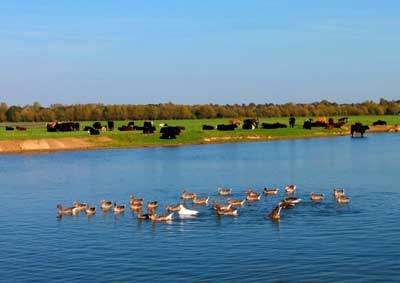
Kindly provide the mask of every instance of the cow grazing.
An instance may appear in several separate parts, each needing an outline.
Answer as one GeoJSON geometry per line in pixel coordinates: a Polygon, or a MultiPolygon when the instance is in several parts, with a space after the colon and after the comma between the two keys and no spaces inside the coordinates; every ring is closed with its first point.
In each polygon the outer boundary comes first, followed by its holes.
{"type": "Polygon", "coordinates": [[[208,125],[203,125],[202,128],[204,130],[213,130],[216,128],[214,126],[208,125]]]}
{"type": "Polygon", "coordinates": [[[92,135],[100,135],[100,131],[98,129],[94,129],[93,128],[89,129],[89,134],[92,135]]]}
{"type": "Polygon", "coordinates": [[[16,126],[16,129],[20,131],[25,131],[28,129],[26,127],[18,126],[16,126]]]}
{"type": "Polygon", "coordinates": [[[79,130],[80,127],[79,123],[69,122],[48,122],[46,125],[47,131],[50,132],[67,132],[72,131],[79,130]]]}
{"type": "Polygon", "coordinates": [[[271,123],[273,124],[266,123],[262,123],[262,125],[261,125],[263,129],[274,129],[283,128],[287,128],[287,125],[279,123],[271,123]]]}
{"type": "Polygon", "coordinates": [[[242,129],[246,129],[247,130],[251,129],[252,130],[258,128],[259,123],[258,119],[245,119],[243,123],[242,129]]]}
{"type": "Polygon", "coordinates": [[[222,131],[231,131],[235,130],[236,127],[237,129],[237,125],[233,124],[226,125],[224,124],[218,124],[217,126],[217,130],[222,131]]]}
{"type": "Polygon", "coordinates": [[[114,129],[114,121],[108,121],[107,124],[109,131],[113,131],[114,129]]]}
{"type": "Polygon", "coordinates": [[[380,126],[387,125],[387,122],[382,120],[378,120],[374,122],[373,125],[373,126],[377,126],[382,125],[380,126]]]}
{"type": "Polygon", "coordinates": [[[356,123],[353,125],[351,125],[351,135],[353,139],[355,133],[359,133],[363,138],[364,134],[369,128],[367,125],[362,125],[361,123],[356,123]]]}
{"type": "Polygon", "coordinates": [[[289,124],[290,128],[294,128],[296,119],[295,117],[291,115],[289,119],[289,124]]]}
{"type": "Polygon", "coordinates": [[[97,122],[99,121],[95,122],[94,122],[92,126],[94,129],[100,130],[102,127],[101,122],[97,122]]]}
{"type": "Polygon", "coordinates": [[[174,139],[180,134],[181,130],[179,127],[168,126],[160,129],[160,133],[162,134],[160,137],[160,139],[174,139]]]}
{"type": "Polygon", "coordinates": [[[239,126],[240,126],[241,122],[241,120],[239,119],[232,119],[228,121],[230,122],[228,123],[233,124],[239,126]]]}

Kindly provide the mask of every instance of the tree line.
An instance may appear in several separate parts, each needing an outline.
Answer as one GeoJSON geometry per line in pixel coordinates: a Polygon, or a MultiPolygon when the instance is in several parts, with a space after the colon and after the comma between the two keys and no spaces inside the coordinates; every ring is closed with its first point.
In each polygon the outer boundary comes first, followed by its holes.
{"type": "Polygon", "coordinates": [[[400,114],[400,100],[395,100],[389,101],[381,98],[378,103],[370,100],[360,103],[340,104],[323,100],[318,102],[303,104],[286,103],[284,104],[253,104],[255,103],[245,104],[219,105],[218,104],[186,105],[167,103],[140,105],[127,104],[121,105],[87,104],[76,104],[70,105],[54,104],[49,107],[43,107],[40,103],[36,102],[31,105],[19,106],[15,105],[9,106],[5,103],[0,103],[0,122],[37,122],[60,121],[138,120],[160,120],[183,119],[226,118],[259,117],[287,117],[291,115],[302,117],[319,116],[341,116],[364,115],[395,115],[400,114]]]}

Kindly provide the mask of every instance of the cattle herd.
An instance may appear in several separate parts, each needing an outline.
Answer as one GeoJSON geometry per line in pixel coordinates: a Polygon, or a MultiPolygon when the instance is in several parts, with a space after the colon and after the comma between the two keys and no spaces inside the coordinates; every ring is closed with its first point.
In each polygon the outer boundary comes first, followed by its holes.
{"type": "MultiPolygon", "coordinates": [[[[228,124],[219,124],[215,126],[203,124],[202,129],[204,131],[216,130],[221,131],[233,131],[240,127],[244,130],[264,129],[272,129],[287,128],[287,124],[277,123],[262,123],[260,124],[258,119],[244,119],[243,121],[239,119],[231,119],[228,124]]],[[[326,119],[326,117],[317,117],[314,122],[313,118],[305,120],[303,124],[303,129],[311,129],[314,127],[319,127],[328,129],[341,128],[348,123],[348,117],[341,117],[336,123],[333,118],[326,119]]],[[[47,132],[65,132],[80,131],[80,123],[76,122],[47,122],[46,126],[47,132]]],[[[143,126],[137,125],[132,121],[127,124],[118,127],[118,131],[142,131],[143,134],[153,134],[156,130],[153,121],[144,121],[143,126]]],[[[172,126],[165,124],[160,124],[160,139],[174,139],[182,133],[180,132],[186,129],[182,126],[172,126]]],[[[114,130],[114,121],[108,121],[106,125],[102,125],[101,122],[95,121],[92,126],[86,126],[82,129],[92,135],[100,135],[101,132],[112,131],[114,130]]],[[[358,132],[362,137],[369,127],[360,123],[356,123],[350,126],[350,132],[352,137],[358,132]]],[[[19,126],[14,127],[10,126],[5,126],[5,131],[12,131],[15,129],[19,131],[26,131],[27,127],[19,126]]],[[[289,127],[294,129],[296,119],[292,114],[289,118],[289,127]]],[[[374,126],[387,125],[386,121],[378,120],[373,123],[374,126]]]]}
{"type": "MultiPolygon", "coordinates": [[[[129,208],[124,204],[118,204],[114,201],[102,199],[100,203],[100,207],[103,213],[112,212],[116,214],[124,213],[126,209],[130,209],[133,214],[137,214],[137,219],[148,219],[154,221],[172,221],[175,212],[180,216],[197,216],[200,212],[195,209],[197,205],[208,206],[209,202],[209,196],[199,197],[197,193],[188,193],[184,188],[181,195],[181,201],[175,204],[169,204],[165,206],[165,212],[161,214],[156,213],[159,206],[158,201],[148,201],[145,206],[143,198],[138,198],[130,194],[129,203],[129,208]],[[186,208],[190,204],[194,206],[190,209],[186,208]]],[[[231,196],[234,190],[223,188],[218,188],[217,192],[220,200],[213,200],[211,209],[219,216],[239,216],[239,210],[246,211],[245,203],[254,203],[260,201],[262,195],[268,198],[278,197],[279,189],[275,188],[264,188],[263,192],[256,192],[251,188],[247,189],[243,197],[238,199],[232,199],[231,196]]],[[[284,189],[284,197],[266,217],[278,221],[281,217],[281,211],[287,209],[293,208],[302,201],[300,198],[293,196],[297,191],[296,185],[287,185],[284,189]]],[[[61,204],[56,205],[58,217],[65,215],[78,215],[83,211],[89,216],[96,214],[96,207],[82,202],[74,201],[72,207],[63,208],[61,204]]],[[[346,196],[343,189],[333,188],[333,199],[340,205],[350,203],[350,198],[346,196]]],[[[318,203],[324,201],[324,194],[311,192],[309,201],[318,203]]]]}

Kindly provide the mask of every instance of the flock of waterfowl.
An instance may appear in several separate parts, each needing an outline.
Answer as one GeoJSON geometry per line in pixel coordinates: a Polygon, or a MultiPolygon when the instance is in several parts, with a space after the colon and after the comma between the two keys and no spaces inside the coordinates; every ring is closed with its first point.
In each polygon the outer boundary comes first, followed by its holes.
{"type": "MultiPolygon", "coordinates": [[[[137,213],[138,219],[148,219],[152,221],[172,221],[174,213],[184,216],[196,216],[199,211],[186,208],[184,204],[180,203],[173,205],[165,206],[166,214],[161,215],[157,214],[158,201],[147,202],[145,206],[147,213],[143,214],[144,202],[143,198],[137,198],[130,194],[129,207],[132,212],[137,213]]],[[[226,216],[234,216],[238,215],[238,208],[243,206],[247,202],[255,202],[260,200],[262,193],[266,196],[278,194],[279,189],[275,188],[264,188],[263,193],[255,192],[252,188],[247,189],[244,199],[233,199],[230,197],[232,193],[232,189],[218,188],[218,195],[221,197],[226,197],[226,204],[218,203],[216,199],[212,201],[212,205],[217,215],[226,216]]],[[[63,208],[61,204],[57,204],[58,216],[67,215],[77,215],[84,211],[89,216],[96,214],[96,207],[87,204],[74,201],[72,207],[63,208]]],[[[267,215],[271,220],[280,220],[281,210],[295,207],[302,199],[292,196],[286,196],[283,200],[279,202],[273,210],[267,215]]],[[[197,193],[189,193],[184,189],[182,192],[181,198],[184,202],[189,201],[196,205],[202,205],[207,206],[210,198],[206,197],[199,198],[197,193]]],[[[120,204],[102,199],[100,207],[103,212],[113,211],[114,214],[119,214],[124,212],[126,208],[125,204],[120,204]]],[[[334,188],[333,193],[334,199],[340,204],[345,204],[350,202],[350,198],[346,196],[343,189],[334,188]]],[[[311,192],[310,199],[313,202],[320,202],[324,200],[324,194],[311,192]]],[[[296,185],[289,185],[285,187],[285,194],[292,195],[296,192],[296,185]]]]}

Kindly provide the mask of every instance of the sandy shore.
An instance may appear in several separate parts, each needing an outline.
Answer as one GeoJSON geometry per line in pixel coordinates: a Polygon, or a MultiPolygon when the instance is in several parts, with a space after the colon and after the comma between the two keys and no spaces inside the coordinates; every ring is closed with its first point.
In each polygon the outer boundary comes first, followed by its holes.
{"type": "MultiPolygon", "coordinates": [[[[0,141],[0,154],[29,153],[53,152],[62,151],[83,150],[106,149],[117,148],[110,145],[111,139],[112,138],[106,137],[90,138],[60,138],[42,139],[20,140],[4,140],[0,141]]],[[[329,135],[304,136],[282,137],[263,136],[251,135],[244,137],[232,137],[228,136],[224,137],[206,138],[194,144],[212,144],[219,143],[242,142],[263,141],[267,141],[291,139],[317,138],[326,137],[336,137],[350,134],[350,132],[342,132],[337,134],[329,135]]],[[[368,133],[377,133],[400,132],[400,126],[370,126],[368,133]]],[[[135,148],[142,147],[156,147],[167,146],[161,143],[156,145],[130,146],[135,148]]],[[[182,144],[174,145],[172,146],[192,145],[193,143],[188,144],[182,144]]],[[[129,146],[122,148],[131,148],[129,146]]]]}

